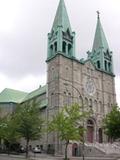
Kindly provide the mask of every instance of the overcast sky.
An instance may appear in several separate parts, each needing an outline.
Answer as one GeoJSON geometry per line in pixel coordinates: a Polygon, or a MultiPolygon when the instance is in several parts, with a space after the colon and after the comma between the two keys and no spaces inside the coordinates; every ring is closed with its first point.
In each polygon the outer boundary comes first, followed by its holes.
{"type": "MultiPolygon", "coordinates": [[[[11,88],[25,91],[29,92],[37,88],[41,85],[46,84],[46,65],[45,61],[47,56],[47,33],[50,32],[55,15],[59,0],[0,0],[0,92],[5,88],[11,88]]],[[[92,48],[96,25],[96,12],[98,9],[101,13],[101,22],[111,50],[113,51],[114,61],[114,70],[116,77],[116,86],[117,98],[120,106],[120,0],[65,0],[66,5],[70,20],[72,28],[72,30],[76,32],[76,57],[81,58],[86,56],[86,52],[92,48]]]]}

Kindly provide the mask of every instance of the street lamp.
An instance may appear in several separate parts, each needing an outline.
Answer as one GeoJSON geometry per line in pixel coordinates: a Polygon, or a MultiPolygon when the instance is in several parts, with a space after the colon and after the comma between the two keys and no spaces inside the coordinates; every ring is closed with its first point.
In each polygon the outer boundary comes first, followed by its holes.
{"type": "MultiPolygon", "coordinates": [[[[64,83],[65,86],[71,86],[78,92],[79,96],[79,99],[81,97],[81,93],[80,93],[79,89],[72,85],[73,84],[64,83]]],[[[85,160],[84,151],[84,129],[83,132],[83,146],[82,144],[83,151],[82,156],[83,160],[85,160]]],[[[84,114],[84,107],[82,103],[82,111],[84,114]]],[[[83,130],[84,128],[84,117],[83,119],[83,130]]]]}

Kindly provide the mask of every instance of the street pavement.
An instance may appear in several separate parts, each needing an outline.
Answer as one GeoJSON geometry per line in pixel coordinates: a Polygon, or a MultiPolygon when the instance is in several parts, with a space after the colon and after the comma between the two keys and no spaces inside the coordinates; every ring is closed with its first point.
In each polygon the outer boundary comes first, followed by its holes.
{"type": "MultiPolygon", "coordinates": [[[[49,155],[43,154],[38,154],[34,155],[31,155],[30,160],[63,160],[63,157],[54,157],[49,155]]],[[[5,154],[0,154],[0,160],[25,160],[25,155],[9,155],[9,156],[5,154]]],[[[85,160],[120,160],[120,158],[117,159],[105,157],[85,157],[85,160]]],[[[78,157],[74,158],[70,158],[70,160],[82,160],[82,156],[80,159],[80,157],[76,158],[78,157]]]]}
{"type": "MultiPolygon", "coordinates": [[[[33,155],[30,155],[30,160],[59,160],[59,158],[44,154],[37,154],[33,155]]],[[[25,160],[25,155],[12,155],[0,154],[0,160],[25,160]]]]}

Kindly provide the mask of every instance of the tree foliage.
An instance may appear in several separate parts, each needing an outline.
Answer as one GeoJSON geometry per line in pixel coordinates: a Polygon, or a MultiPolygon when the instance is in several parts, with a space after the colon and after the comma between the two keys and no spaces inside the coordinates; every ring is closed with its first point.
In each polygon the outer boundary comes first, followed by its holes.
{"type": "Polygon", "coordinates": [[[30,105],[30,103],[26,103],[17,107],[14,117],[14,119],[17,123],[17,131],[21,137],[25,139],[26,141],[26,158],[28,155],[28,151],[29,141],[32,140],[36,140],[40,138],[41,136],[43,121],[40,116],[40,111],[37,104],[36,104],[34,100],[30,105]]]}
{"type": "Polygon", "coordinates": [[[110,138],[114,140],[120,138],[120,108],[117,106],[113,106],[113,108],[111,112],[107,114],[103,122],[104,126],[105,132],[110,138]]]}
{"type": "Polygon", "coordinates": [[[49,123],[48,128],[49,132],[58,132],[60,140],[65,141],[66,146],[65,149],[65,159],[67,159],[67,147],[69,143],[70,140],[82,140],[84,132],[84,129],[83,124],[84,120],[88,115],[88,113],[87,112],[83,112],[82,107],[81,107],[77,104],[75,104],[71,106],[66,106],[54,116],[52,121],[49,123]]]}
{"type": "Polygon", "coordinates": [[[19,140],[19,135],[16,130],[17,124],[13,117],[13,114],[8,114],[10,113],[6,114],[2,114],[2,108],[0,108],[0,137],[2,140],[3,138],[7,145],[8,146],[6,146],[8,150],[8,154],[10,150],[10,146],[14,143],[14,144],[18,142],[16,141],[19,140]]]}
{"type": "Polygon", "coordinates": [[[0,117],[0,138],[1,138],[8,142],[9,146],[10,145],[13,143],[17,142],[20,138],[24,138],[26,141],[26,157],[28,157],[28,148],[30,140],[36,140],[40,138],[41,137],[43,121],[40,115],[40,110],[38,106],[40,106],[34,102],[36,101],[31,102],[33,103],[27,102],[23,104],[18,105],[14,112],[11,114],[5,115],[4,117],[0,117]]]}

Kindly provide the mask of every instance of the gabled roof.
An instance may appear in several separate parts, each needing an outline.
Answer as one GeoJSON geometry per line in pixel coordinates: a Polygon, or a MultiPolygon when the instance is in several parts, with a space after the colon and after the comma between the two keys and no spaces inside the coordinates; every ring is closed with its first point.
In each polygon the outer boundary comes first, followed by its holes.
{"type": "Polygon", "coordinates": [[[46,85],[42,87],[41,87],[36,90],[33,91],[28,94],[27,95],[23,100],[22,102],[24,102],[38,96],[46,93],[47,87],[47,85],[46,85]]]}
{"type": "Polygon", "coordinates": [[[58,8],[56,14],[52,28],[52,30],[57,31],[57,27],[60,26],[64,27],[63,28],[63,32],[64,30],[66,32],[68,28],[71,33],[71,27],[69,19],[65,5],[64,0],[60,0],[58,8]]]}
{"type": "Polygon", "coordinates": [[[98,13],[98,17],[96,29],[94,40],[92,51],[93,52],[96,50],[100,49],[102,47],[106,52],[108,48],[109,51],[109,49],[108,42],[107,42],[103,29],[100,21],[99,12],[98,13]]]}
{"type": "Polygon", "coordinates": [[[0,94],[0,103],[10,103],[8,102],[16,103],[20,103],[25,97],[28,93],[16,90],[6,88],[6,89],[3,90],[0,94]]]}

